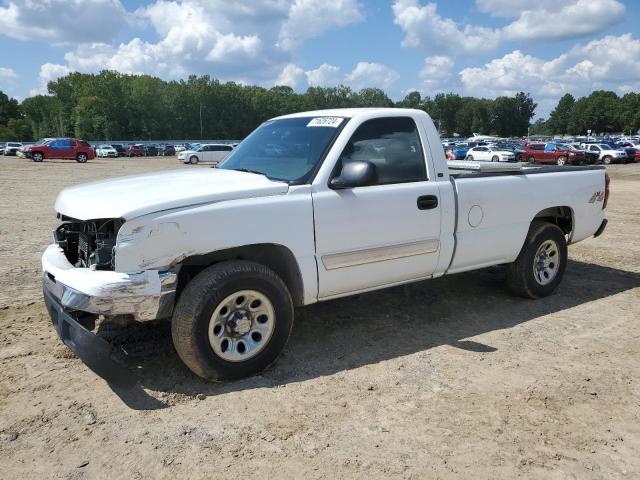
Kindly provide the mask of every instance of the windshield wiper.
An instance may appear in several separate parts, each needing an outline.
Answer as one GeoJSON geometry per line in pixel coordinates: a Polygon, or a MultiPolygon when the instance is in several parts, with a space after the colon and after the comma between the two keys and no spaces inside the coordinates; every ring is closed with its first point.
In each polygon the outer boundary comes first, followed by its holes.
{"type": "Polygon", "coordinates": [[[276,181],[280,181],[284,182],[289,183],[289,181],[285,179],[274,177],[269,176],[266,174],[262,172],[255,170],[244,168],[233,168],[229,170],[233,170],[243,172],[256,174],[264,176],[271,180],[276,181]]]}

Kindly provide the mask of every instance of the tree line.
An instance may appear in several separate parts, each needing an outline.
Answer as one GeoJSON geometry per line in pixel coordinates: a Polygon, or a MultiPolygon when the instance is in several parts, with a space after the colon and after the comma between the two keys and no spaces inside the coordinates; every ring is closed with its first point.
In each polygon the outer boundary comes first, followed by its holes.
{"type": "MultiPolygon", "coordinates": [[[[190,76],[187,80],[169,81],[146,75],[130,75],[108,70],[95,74],[71,73],[47,84],[49,94],[29,97],[20,103],[0,91],[0,140],[28,140],[49,137],[71,136],[90,140],[241,139],[266,119],[291,112],[342,107],[404,107],[422,109],[432,116],[442,134],[467,136],[474,132],[504,136],[526,136],[537,106],[529,94],[522,92],[510,97],[504,96],[493,99],[467,97],[452,93],[423,97],[419,92],[410,92],[401,101],[393,102],[382,89],[368,87],[357,92],[346,86],[308,88],[306,92],[298,93],[286,86],[266,88],[219,81],[208,76],[190,76]]],[[[612,92],[603,92],[614,96],[614,103],[621,100],[612,92]]],[[[572,112],[580,104],[581,99],[573,103],[572,112]]]]}
{"type": "Polygon", "coordinates": [[[640,128],[640,94],[631,92],[620,97],[615,92],[599,90],[577,100],[570,94],[565,94],[559,101],[556,107],[550,114],[548,119],[538,119],[531,127],[531,134],[550,135],[586,135],[590,129],[593,135],[598,135],[612,133],[636,134],[640,128]]]}

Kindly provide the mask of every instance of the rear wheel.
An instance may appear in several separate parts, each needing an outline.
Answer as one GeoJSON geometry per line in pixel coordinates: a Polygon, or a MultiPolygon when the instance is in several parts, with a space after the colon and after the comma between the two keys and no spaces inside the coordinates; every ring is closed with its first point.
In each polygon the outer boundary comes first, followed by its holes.
{"type": "Polygon", "coordinates": [[[554,224],[538,221],[534,221],[531,225],[523,247],[517,259],[507,267],[507,282],[509,287],[515,294],[529,298],[540,298],[550,295],[556,290],[562,279],[567,263],[567,248],[565,236],[561,229],[554,224]]]}
{"type": "Polygon", "coordinates": [[[469,156],[466,156],[465,160],[469,161],[473,161],[474,159],[475,158],[471,155],[467,155],[469,156]]]}
{"type": "Polygon", "coordinates": [[[197,156],[194,155],[189,158],[189,163],[192,164],[197,164],[199,160],[197,156]]]}
{"type": "Polygon", "coordinates": [[[564,156],[559,156],[557,159],[557,165],[562,166],[566,164],[566,157],[564,156]]]}
{"type": "Polygon", "coordinates": [[[86,163],[88,159],[87,155],[84,153],[79,153],[76,158],[76,161],[79,163],[86,163]]]}
{"type": "Polygon", "coordinates": [[[603,160],[602,160],[605,165],[607,165],[611,164],[612,160],[612,157],[607,155],[608,156],[603,157],[603,160]]]}
{"type": "Polygon", "coordinates": [[[531,163],[535,163],[535,157],[533,156],[529,156],[528,158],[528,162],[531,163]]]}
{"type": "Polygon", "coordinates": [[[208,267],[199,274],[186,286],[177,303],[172,320],[172,336],[175,347],[181,359],[195,374],[210,380],[235,379],[254,374],[269,366],[277,357],[285,346],[292,328],[294,315],[292,299],[283,281],[270,269],[262,265],[246,261],[224,262],[208,267]]]}

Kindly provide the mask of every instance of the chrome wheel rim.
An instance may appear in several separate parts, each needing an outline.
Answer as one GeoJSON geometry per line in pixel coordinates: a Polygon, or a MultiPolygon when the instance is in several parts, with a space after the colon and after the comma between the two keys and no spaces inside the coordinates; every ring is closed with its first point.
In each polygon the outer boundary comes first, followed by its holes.
{"type": "Polygon", "coordinates": [[[557,243],[553,240],[545,240],[540,246],[536,253],[534,260],[533,271],[535,280],[541,285],[546,285],[554,280],[559,270],[560,260],[560,253],[557,243]]]}
{"type": "Polygon", "coordinates": [[[245,361],[255,356],[265,348],[272,336],[275,324],[275,309],[266,295],[254,290],[241,290],[230,295],[220,302],[212,314],[209,325],[208,334],[211,347],[218,356],[226,361],[235,362],[245,361]]]}

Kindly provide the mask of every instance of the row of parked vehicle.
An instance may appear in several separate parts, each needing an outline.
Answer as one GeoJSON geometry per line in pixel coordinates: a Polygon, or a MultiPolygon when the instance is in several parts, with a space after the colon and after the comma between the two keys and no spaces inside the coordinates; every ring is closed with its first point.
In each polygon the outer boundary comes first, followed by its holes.
{"type": "Polygon", "coordinates": [[[455,142],[442,142],[448,160],[490,161],[495,162],[524,162],[544,164],[571,165],[624,163],[640,162],[640,139],[635,138],[601,140],[591,139],[555,139],[545,142],[516,139],[501,139],[477,141],[455,142]]]}
{"type": "Polygon", "coordinates": [[[6,144],[0,144],[0,155],[15,155],[25,158],[29,158],[35,162],[41,162],[45,159],[68,159],[83,163],[95,158],[139,157],[158,156],[173,156],[178,155],[178,161],[187,164],[195,164],[203,162],[217,163],[226,157],[233,149],[236,144],[185,144],[177,145],[163,144],[159,145],[147,144],[106,144],[92,145],[83,140],[71,138],[47,138],[34,143],[7,142],[6,144]]]}

